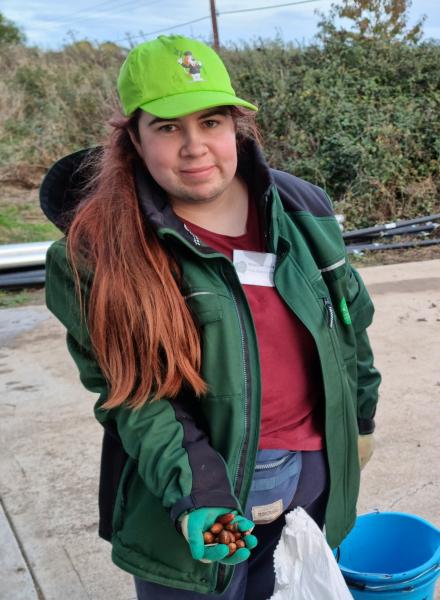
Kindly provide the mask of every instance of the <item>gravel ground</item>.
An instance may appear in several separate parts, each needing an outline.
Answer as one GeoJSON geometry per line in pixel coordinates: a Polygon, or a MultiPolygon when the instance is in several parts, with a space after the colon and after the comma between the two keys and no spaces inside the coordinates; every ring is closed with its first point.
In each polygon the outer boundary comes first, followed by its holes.
{"type": "MultiPolygon", "coordinates": [[[[0,600],[61,600],[129,600],[135,597],[130,576],[111,565],[109,545],[97,537],[97,480],[101,430],[92,417],[93,396],[83,390],[65,346],[63,328],[41,305],[0,310],[0,440],[0,548],[7,548],[7,552],[0,551],[0,600]]],[[[376,317],[370,333],[378,367],[383,373],[382,395],[377,415],[376,453],[363,473],[359,513],[377,509],[415,513],[440,526],[440,482],[438,465],[440,456],[440,369],[440,259],[421,262],[366,268],[361,271],[376,304],[376,317]]]]}

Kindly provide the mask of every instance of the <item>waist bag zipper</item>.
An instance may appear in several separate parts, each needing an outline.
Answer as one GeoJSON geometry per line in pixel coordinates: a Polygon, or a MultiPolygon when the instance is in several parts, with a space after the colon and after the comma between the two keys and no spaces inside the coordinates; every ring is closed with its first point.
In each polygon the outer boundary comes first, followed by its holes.
{"type": "Polygon", "coordinates": [[[261,470],[265,470],[275,468],[279,466],[284,463],[287,459],[289,457],[283,457],[279,459],[270,463],[258,464],[255,465],[255,469],[256,471],[261,470]]]}

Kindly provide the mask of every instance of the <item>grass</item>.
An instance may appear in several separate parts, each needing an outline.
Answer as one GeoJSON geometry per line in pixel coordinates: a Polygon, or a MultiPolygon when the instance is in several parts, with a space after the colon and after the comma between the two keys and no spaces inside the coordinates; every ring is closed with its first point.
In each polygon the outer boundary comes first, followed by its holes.
{"type": "Polygon", "coordinates": [[[8,291],[0,290],[0,308],[13,308],[19,306],[31,304],[42,304],[45,292],[41,289],[29,289],[31,290],[8,291]]]}
{"type": "MultiPolygon", "coordinates": [[[[4,185],[0,194],[0,244],[6,244],[48,241],[58,239],[62,234],[53,224],[48,221],[41,211],[38,201],[38,192],[37,188],[30,189],[12,185],[4,185]]],[[[10,308],[32,304],[44,304],[44,288],[37,288],[15,289],[8,291],[0,289],[0,308],[10,308]]]]}
{"type": "Polygon", "coordinates": [[[58,239],[61,235],[58,229],[52,224],[46,221],[38,208],[38,214],[34,203],[27,203],[23,204],[15,204],[0,206],[0,244],[35,242],[48,241],[58,239]]]}

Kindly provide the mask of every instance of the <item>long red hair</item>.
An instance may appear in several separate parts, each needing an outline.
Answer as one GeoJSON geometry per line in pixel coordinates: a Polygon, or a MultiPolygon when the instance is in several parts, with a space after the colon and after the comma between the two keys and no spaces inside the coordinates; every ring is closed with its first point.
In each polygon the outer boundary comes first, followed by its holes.
{"type": "MultiPolygon", "coordinates": [[[[68,253],[75,277],[81,306],[85,308],[87,327],[97,361],[109,385],[109,396],[102,408],[111,409],[124,403],[133,408],[140,408],[145,402],[167,397],[175,397],[184,385],[198,397],[207,391],[207,387],[200,374],[201,352],[199,333],[179,288],[179,268],[172,256],[165,250],[151,226],[142,215],[135,188],[133,173],[135,161],[140,160],[130,138],[129,131],[137,135],[138,111],[130,119],[118,114],[109,123],[114,127],[95,164],[91,165],[95,174],[88,183],[86,199],[81,202],[70,226],[67,238],[68,253]],[[84,268],[93,275],[86,299],[81,294],[81,274],[84,268]]],[[[231,111],[236,124],[238,136],[252,132],[259,138],[252,116],[245,111],[234,107],[231,111]]]]}

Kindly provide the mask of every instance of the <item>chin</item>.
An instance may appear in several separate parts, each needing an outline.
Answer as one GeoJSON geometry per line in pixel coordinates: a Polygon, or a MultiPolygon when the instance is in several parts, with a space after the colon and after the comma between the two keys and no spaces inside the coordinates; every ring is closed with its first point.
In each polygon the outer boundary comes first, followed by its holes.
{"type": "Polygon", "coordinates": [[[203,203],[212,201],[216,199],[223,194],[226,189],[226,186],[211,187],[207,187],[202,190],[201,185],[199,189],[188,190],[180,196],[180,200],[190,203],[203,203]]]}

